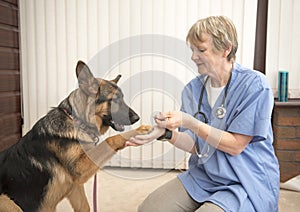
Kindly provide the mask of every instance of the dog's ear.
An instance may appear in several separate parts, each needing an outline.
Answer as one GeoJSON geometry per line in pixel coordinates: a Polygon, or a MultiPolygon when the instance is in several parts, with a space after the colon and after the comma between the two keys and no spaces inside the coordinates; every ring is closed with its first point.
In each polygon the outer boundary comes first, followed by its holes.
{"type": "Polygon", "coordinates": [[[88,95],[93,94],[97,94],[99,87],[98,81],[94,77],[88,66],[83,62],[82,61],[78,61],[76,68],[76,75],[78,80],[79,86],[79,88],[83,91],[88,95]]]}
{"type": "Polygon", "coordinates": [[[119,74],[115,79],[111,80],[113,82],[116,84],[117,84],[122,75],[119,74]]]}

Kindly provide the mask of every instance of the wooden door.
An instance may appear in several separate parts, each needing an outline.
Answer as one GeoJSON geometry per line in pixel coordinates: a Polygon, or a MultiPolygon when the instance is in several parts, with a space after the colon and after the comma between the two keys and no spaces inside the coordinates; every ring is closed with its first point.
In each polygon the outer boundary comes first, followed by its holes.
{"type": "Polygon", "coordinates": [[[19,47],[19,31],[18,8],[18,0],[0,0],[0,151],[10,146],[18,141],[21,136],[21,128],[22,124],[21,111],[21,103],[20,80],[20,70],[19,47]]]}

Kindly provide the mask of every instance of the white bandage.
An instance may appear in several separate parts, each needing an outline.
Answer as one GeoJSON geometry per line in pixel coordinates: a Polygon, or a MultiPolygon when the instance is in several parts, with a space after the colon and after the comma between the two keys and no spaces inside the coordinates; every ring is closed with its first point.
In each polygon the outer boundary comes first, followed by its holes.
{"type": "Polygon", "coordinates": [[[82,147],[90,159],[91,160],[100,168],[102,168],[108,160],[109,161],[112,157],[112,156],[116,154],[116,151],[112,149],[110,145],[105,141],[102,142],[96,146],[93,144],[82,144],[82,147]]]}

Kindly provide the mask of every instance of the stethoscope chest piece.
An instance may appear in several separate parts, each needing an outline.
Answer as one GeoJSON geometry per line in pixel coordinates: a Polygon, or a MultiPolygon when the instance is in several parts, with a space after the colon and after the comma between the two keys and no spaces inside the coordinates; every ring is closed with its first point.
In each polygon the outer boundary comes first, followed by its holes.
{"type": "Polygon", "coordinates": [[[226,110],[224,106],[223,107],[223,103],[221,106],[216,109],[216,113],[215,113],[217,118],[222,119],[224,118],[226,114],[226,110]]]}
{"type": "MultiPolygon", "coordinates": [[[[225,117],[226,113],[226,108],[224,106],[227,95],[228,89],[230,84],[232,73],[230,73],[230,76],[225,88],[224,95],[223,97],[221,106],[217,107],[215,114],[218,119],[223,119],[225,117]]],[[[203,115],[205,119],[205,123],[209,122],[208,121],[208,120],[203,112],[200,111],[202,102],[203,95],[205,86],[207,82],[209,77],[207,77],[202,87],[200,94],[198,105],[198,109],[194,116],[195,118],[197,114],[199,114],[203,115]]]]}

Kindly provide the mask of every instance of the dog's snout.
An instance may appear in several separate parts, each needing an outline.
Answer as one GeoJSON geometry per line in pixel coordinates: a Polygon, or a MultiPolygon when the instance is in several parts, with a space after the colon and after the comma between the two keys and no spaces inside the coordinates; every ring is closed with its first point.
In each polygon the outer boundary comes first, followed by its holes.
{"type": "Polygon", "coordinates": [[[133,124],[137,122],[140,118],[134,111],[130,109],[129,114],[129,116],[131,124],[133,124]]]}

